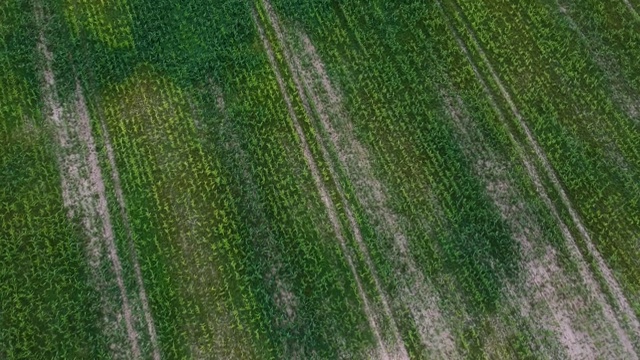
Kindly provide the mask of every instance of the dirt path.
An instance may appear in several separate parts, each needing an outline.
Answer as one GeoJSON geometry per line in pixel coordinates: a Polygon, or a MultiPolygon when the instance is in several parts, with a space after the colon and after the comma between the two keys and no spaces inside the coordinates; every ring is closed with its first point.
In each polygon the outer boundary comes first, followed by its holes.
{"type": "MultiPolygon", "coordinates": [[[[487,193],[497,207],[504,221],[508,224],[513,236],[519,243],[523,259],[526,280],[510,291],[508,301],[533,327],[533,334],[553,333],[566,350],[568,358],[577,359],[604,358],[611,357],[612,353],[604,353],[596,343],[617,343],[616,333],[604,332],[599,329],[599,324],[581,314],[588,312],[593,316],[600,309],[591,309],[589,300],[582,295],[584,290],[580,284],[575,282],[558,263],[557,256],[554,249],[547,245],[543,235],[543,231],[534,215],[528,211],[511,178],[508,161],[499,158],[485,145],[487,141],[467,116],[461,98],[454,102],[449,99],[445,101],[450,116],[459,132],[465,153],[475,164],[475,171],[485,184],[487,193]],[[545,311],[537,310],[541,308],[549,308],[545,311]]],[[[558,356],[545,351],[545,357],[550,358],[558,356]]],[[[535,339],[541,342],[545,339],[535,339]]],[[[620,357],[620,353],[613,356],[620,357]]]]}
{"type": "MultiPolygon", "coordinates": [[[[52,68],[53,55],[48,49],[44,32],[41,31],[38,47],[44,63],[43,74],[44,81],[42,90],[46,109],[45,116],[55,134],[60,151],[58,158],[61,174],[61,181],[63,200],[70,218],[80,220],[88,240],[87,249],[90,264],[100,291],[103,296],[103,303],[109,302],[103,294],[109,279],[101,279],[100,270],[102,266],[102,257],[104,251],[111,262],[111,269],[114,273],[117,286],[122,303],[121,308],[131,352],[127,357],[140,358],[141,354],[138,337],[134,324],[135,320],[124,283],[121,263],[117,254],[112,225],[107,206],[106,193],[86,107],[81,92],[80,85],[76,89],[74,103],[63,106],[58,99],[55,78],[52,68]]],[[[43,10],[36,6],[36,17],[41,23],[44,19],[43,10]]],[[[103,308],[110,306],[103,304],[103,308]]]]}
{"type": "MultiPolygon", "coordinates": [[[[596,261],[610,291],[613,295],[619,308],[623,311],[627,321],[629,321],[636,338],[640,338],[640,327],[636,318],[614,277],[595,247],[592,242],[590,237],[563,189],[544,153],[532,135],[527,125],[503,84],[497,75],[472,31],[465,25],[467,31],[484,64],[488,69],[492,78],[526,136],[528,144],[534,151],[543,168],[568,211],[575,225],[584,239],[590,254],[596,261]]],[[[511,141],[516,147],[537,191],[555,219],[566,241],[567,246],[579,269],[581,275],[591,292],[601,305],[607,320],[611,322],[614,327],[625,350],[632,359],[638,358],[631,340],[627,333],[623,330],[611,306],[605,298],[598,283],[588,268],[588,264],[579,249],[573,236],[559,214],[549,196],[536,169],[527,155],[523,145],[516,139],[512,133],[508,132],[511,141]]],[[[497,105],[494,97],[466,47],[451,24],[440,2],[436,1],[446,19],[448,27],[491,101],[502,123],[508,128],[505,116],[497,105]]]]}
{"type": "Polygon", "coordinates": [[[340,166],[346,170],[348,178],[352,181],[358,202],[362,204],[367,214],[380,223],[376,230],[394,240],[394,259],[400,282],[400,302],[409,309],[418,329],[422,343],[432,356],[438,356],[442,358],[452,359],[458,356],[448,323],[443,317],[438,306],[438,298],[414,261],[409,249],[408,242],[401,225],[401,219],[387,206],[389,202],[384,187],[374,175],[368,152],[356,138],[351,122],[347,118],[339,92],[335,89],[313,44],[306,34],[299,32],[298,37],[304,50],[303,58],[296,54],[292,56],[294,71],[300,75],[304,89],[315,108],[319,124],[323,129],[316,132],[316,140],[320,143],[324,142],[321,133],[327,133],[330,145],[336,152],[340,166]],[[406,274],[398,269],[406,269],[406,274]]]}
{"type": "Polygon", "coordinates": [[[381,359],[392,359],[382,338],[381,331],[375,315],[371,308],[360,279],[349,253],[337,213],[336,209],[321,178],[320,173],[311,152],[302,128],[300,125],[291,100],[287,92],[286,86],[278,67],[272,47],[267,38],[263,27],[255,10],[253,16],[261,39],[268,56],[269,61],[273,69],[282,94],[298,138],[300,142],[301,149],[323,203],[327,211],[332,227],[341,247],[356,283],[359,294],[363,302],[364,310],[378,344],[378,352],[381,359]]]}
{"type": "MultiPolygon", "coordinates": [[[[396,343],[393,346],[392,354],[393,358],[409,359],[404,343],[396,325],[394,316],[389,305],[389,301],[377,275],[375,268],[350,205],[346,198],[345,193],[340,183],[329,154],[322,140],[317,132],[315,134],[315,140],[323,156],[323,160],[327,163],[330,176],[336,187],[339,197],[358,247],[372,275],[376,289],[380,297],[385,315],[389,319],[394,338],[396,343]]],[[[265,10],[279,43],[284,53],[284,58],[302,104],[305,112],[309,119],[314,119],[314,114],[309,99],[306,94],[302,78],[304,77],[301,70],[299,57],[293,55],[280,21],[268,0],[262,0],[262,4],[265,10]]],[[[320,103],[313,103],[316,107],[320,103]]],[[[304,137],[304,132],[299,134],[304,137]]]]}
{"type": "MultiPolygon", "coordinates": [[[[146,293],[142,274],[134,244],[133,235],[125,202],[118,170],[116,164],[114,152],[110,139],[104,118],[100,115],[100,120],[102,131],[104,144],[106,149],[107,156],[111,169],[111,175],[114,186],[116,198],[120,209],[120,213],[127,235],[131,257],[135,274],[136,283],[138,287],[138,296],[140,297],[142,308],[150,337],[152,349],[152,356],[154,360],[158,360],[161,358],[154,321],[150,309],[146,293]]],[[[80,91],[78,95],[82,100],[83,107],[86,107],[80,91]]],[[[88,114],[85,109],[87,120],[88,123],[88,114]]]]}

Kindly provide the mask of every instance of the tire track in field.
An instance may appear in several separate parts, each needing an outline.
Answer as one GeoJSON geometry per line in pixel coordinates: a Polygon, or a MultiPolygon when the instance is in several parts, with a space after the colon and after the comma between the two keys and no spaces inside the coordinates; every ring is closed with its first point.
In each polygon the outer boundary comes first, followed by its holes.
{"type": "MultiPolygon", "coordinates": [[[[509,305],[517,309],[523,317],[535,327],[532,334],[543,334],[547,332],[554,334],[567,351],[570,359],[620,358],[620,354],[611,354],[598,347],[596,341],[613,344],[616,340],[602,334],[596,339],[589,335],[599,331],[599,323],[585,322],[584,313],[592,310],[587,308],[590,304],[582,294],[582,286],[576,283],[560,264],[555,250],[549,245],[543,245],[543,230],[536,218],[527,208],[511,177],[508,162],[498,156],[487,144],[487,140],[476,128],[469,117],[460,97],[455,102],[445,95],[445,105],[460,135],[465,153],[475,164],[476,172],[485,184],[486,191],[497,207],[504,221],[508,224],[514,238],[519,243],[522,250],[526,280],[520,285],[510,286],[509,305]],[[552,317],[538,309],[542,303],[546,304],[552,317]],[[592,331],[586,333],[582,330],[592,331]]],[[[545,358],[557,358],[559,355],[545,352],[545,358]]],[[[535,337],[537,348],[543,349],[539,339],[535,337]]]]}
{"type": "Polygon", "coordinates": [[[336,208],[321,178],[319,170],[314,160],[302,128],[300,124],[287,91],[285,83],[278,67],[274,52],[263,27],[256,10],[252,8],[252,16],[257,28],[260,39],[265,49],[270,64],[275,74],[277,82],[284,100],[298,138],[300,142],[300,146],[321,199],[326,209],[334,232],[339,242],[355,281],[360,296],[363,302],[364,310],[377,342],[379,354],[382,359],[391,359],[390,355],[383,341],[380,328],[376,320],[376,317],[372,309],[346,245],[346,240],[344,237],[338,217],[336,208]]]}
{"type": "Polygon", "coordinates": [[[442,358],[451,359],[458,356],[449,327],[438,307],[438,298],[410,254],[408,240],[402,229],[399,217],[389,209],[387,196],[384,187],[374,176],[369,154],[355,137],[353,126],[346,116],[339,93],[334,87],[314,46],[306,34],[298,32],[297,36],[303,47],[305,59],[301,59],[297,54],[291,55],[295,69],[291,69],[301,77],[304,92],[308,94],[308,102],[315,107],[320,130],[316,129],[316,141],[321,144],[325,142],[320,134],[326,132],[330,147],[336,151],[339,164],[347,173],[347,177],[352,180],[357,200],[362,204],[367,214],[381,223],[376,230],[392,239],[394,243],[394,267],[407,270],[407,275],[398,269],[400,288],[399,301],[408,308],[418,329],[421,342],[430,354],[436,354],[442,358]],[[317,80],[321,89],[315,89],[317,80]]]}
{"type": "MultiPolygon", "coordinates": [[[[589,54],[601,70],[608,82],[608,86],[612,94],[611,98],[635,124],[640,124],[640,101],[637,100],[637,95],[629,87],[626,83],[626,80],[620,69],[619,63],[612,57],[605,54],[601,54],[599,47],[603,45],[602,41],[590,39],[575,21],[571,15],[572,11],[562,4],[557,0],[555,2],[561,16],[565,19],[570,29],[575,32],[586,47],[589,54]]],[[[629,167],[624,162],[620,166],[629,167]]]]}
{"type": "MultiPolygon", "coordinates": [[[[618,308],[622,310],[634,333],[636,339],[640,339],[640,325],[614,276],[593,244],[591,238],[561,185],[546,156],[533,136],[520,112],[498,76],[472,30],[465,23],[465,29],[468,33],[474,46],[495,83],[498,87],[502,96],[507,103],[517,122],[526,135],[528,145],[533,149],[545,172],[569,213],[574,223],[584,240],[590,255],[594,258],[609,290],[615,298],[618,308]]],[[[568,248],[571,254],[576,261],[582,276],[589,288],[601,305],[607,319],[613,323],[624,348],[633,359],[639,359],[633,344],[628,334],[622,328],[611,306],[605,298],[596,279],[588,268],[588,264],[577,246],[575,239],[562,219],[550,198],[535,167],[526,152],[523,145],[515,137],[512,131],[507,131],[508,135],[511,141],[515,146],[539,194],[551,212],[563,234],[568,248]]],[[[502,111],[497,104],[495,98],[473,60],[468,49],[461,39],[457,31],[452,24],[442,5],[441,1],[437,0],[436,3],[445,19],[446,24],[464,55],[467,59],[505,128],[509,130],[508,121],[502,111]]]]}
{"type": "Polygon", "coordinates": [[[623,0],[624,3],[635,18],[636,20],[640,20],[640,15],[637,11],[632,3],[628,0],[623,0]]]}
{"type": "MultiPolygon", "coordinates": [[[[44,32],[41,31],[38,49],[44,61],[44,76],[43,93],[45,105],[47,109],[45,116],[55,132],[56,139],[61,150],[58,157],[61,174],[64,204],[68,209],[70,218],[79,218],[89,241],[87,247],[90,264],[100,285],[108,279],[101,279],[97,273],[100,267],[101,247],[106,247],[107,255],[111,263],[111,268],[115,274],[121,301],[127,336],[131,347],[132,356],[137,359],[141,357],[141,353],[131,307],[124,282],[122,265],[118,256],[111,221],[107,207],[106,192],[96,151],[95,142],[91,133],[91,128],[83,101],[80,86],[76,86],[74,108],[68,113],[59,101],[52,67],[53,55],[47,48],[44,32]],[[88,172],[88,178],[83,178],[80,172],[88,172]],[[72,138],[70,132],[76,132],[76,138],[72,138]]],[[[40,7],[36,9],[36,18],[41,21],[45,18],[40,7]]]]}
{"type": "MultiPolygon", "coordinates": [[[[116,198],[119,206],[121,216],[125,229],[134,270],[136,283],[138,287],[138,295],[140,298],[145,319],[150,338],[152,349],[152,356],[154,360],[158,360],[161,358],[154,321],[152,316],[147,297],[144,284],[143,277],[139,263],[127,210],[122,189],[119,173],[117,167],[113,148],[110,139],[104,118],[101,112],[99,118],[108,160],[111,168],[111,175],[114,186],[116,198]]],[[[87,108],[80,92],[79,95],[82,99],[83,107],[87,108]]],[[[88,112],[85,111],[88,124],[88,112]]]]}
{"type": "MultiPolygon", "coordinates": [[[[403,359],[408,359],[408,356],[405,345],[397,327],[393,314],[389,305],[389,301],[377,275],[374,265],[350,205],[346,198],[344,190],[340,183],[329,154],[322,140],[317,132],[314,132],[316,142],[329,171],[331,180],[335,184],[339,197],[355,239],[359,249],[372,276],[377,292],[380,296],[386,317],[389,319],[395,342],[392,356],[403,359]]],[[[268,0],[261,0],[264,9],[282,50],[284,58],[307,117],[311,120],[315,117],[310,102],[315,100],[314,105],[318,106],[322,106],[321,102],[316,99],[308,99],[306,90],[310,90],[303,83],[304,76],[301,69],[300,60],[297,56],[293,55],[285,36],[285,32],[277,15],[268,0]]],[[[328,81],[326,78],[325,85],[328,81]]],[[[330,92],[335,95],[334,91],[330,92]]],[[[303,132],[300,136],[304,136],[303,132]]]]}

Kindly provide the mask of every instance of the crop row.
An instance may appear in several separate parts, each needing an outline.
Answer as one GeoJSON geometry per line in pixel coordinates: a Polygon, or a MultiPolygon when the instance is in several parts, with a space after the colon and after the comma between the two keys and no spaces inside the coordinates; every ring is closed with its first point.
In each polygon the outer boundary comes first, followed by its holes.
{"type": "MultiPolygon", "coordinates": [[[[91,40],[91,33],[77,36],[70,50],[87,86],[94,119],[104,119],[115,152],[136,247],[159,334],[163,354],[182,354],[214,351],[225,356],[254,357],[304,351],[330,357],[343,353],[358,352],[370,339],[344,258],[331,234],[326,216],[296,143],[282,99],[264,54],[243,53],[245,44],[219,48],[210,23],[197,23],[187,30],[196,38],[205,39],[212,45],[184,48],[192,43],[173,37],[184,24],[170,22],[164,27],[142,31],[154,13],[141,14],[137,11],[147,5],[130,1],[133,21],[132,34],[143,37],[135,52],[124,49],[114,51],[106,44],[91,40]],[[226,74],[215,69],[229,56],[241,59],[226,74]],[[209,66],[214,67],[186,87],[179,87],[183,80],[209,66]],[[221,137],[218,128],[213,126],[226,118],[234,132],[221,137]],[[250,171],[243,171],[231,160],[240,149],[250,171]],[[149,48],[144,44],[144,36],[162,40],[162,48],[149,48]],[[200,57],[216,60],[206,64],[184,63],[200,57]],[[226,103],[224,110],[216,107],[220,95],[226,103]],[[178,48],[184,49],[179,58],[171,55],[178,48]],[[169,52],[165,58],[155,56],[164,51],[169,52]],[[97,67],[88,66],[95,58],[97,67]]],[[[254,31],[248,11],[237,15],[228,9],[242,32],[247,25],[254,31]]],[[[197,5],[191,4],[181,11],[203,13],[197,5]]],[[[208,20],[222,16],[219,9],[208,20]]],[[[159,7],[172,7],[167,2],[159,7]]]]}
{"type": "Polygon", "coordinates": [[[568,33],[569,29],[556,25],[553,9],[545,6],[533,6],[498,4],[493,7],[478,3],[470,4],[460,1],[465,17],[459,20],[469,22],[503,78],[510,84],[516,102],[565,187],[593,237],[596,246],[619,277],[621,283],[632,302],[637,300],[638,275],[634,260],[637,256],[638,208],[640,192],[638,186],[638,136],[637,127],[612,100],[603,81],[604,76],[584,50],[562,35],[568,33]],[[519,25],[500,36],[495,36],[495,29],[507,22],[519,25]]]}
{"type": "Polygon", "coordinates": [[[30,16],[20,10],[30,9],[23,1],[7,1],[0,4],[0,128],[0,249],[0,345],[0,358],[24,358],[47,357],[75,358],[80,357],[102,358],[106,353],[107,346],[99,335],[98,325],[99,321],[98,296],[90,284],[90,276],[77,226],[69,221],[63,206],[55,150],[40,111],[42,105],[38,84],[39,79],[34,62],[35,43],[28,30],[32,25],[30,16]]]}

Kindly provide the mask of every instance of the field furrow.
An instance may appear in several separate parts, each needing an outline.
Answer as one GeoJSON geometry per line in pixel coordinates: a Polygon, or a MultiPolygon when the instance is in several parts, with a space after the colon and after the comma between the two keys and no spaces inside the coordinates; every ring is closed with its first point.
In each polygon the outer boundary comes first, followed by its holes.
{"type": "MultiPolygon", "coordinates": [[[[517,121],[526,136],[528,144],[533,150],[546,175],[550,180],[555,190],[560,196],[562,203],[567,209],[575,226],[584,240],[590,256],[595,258],[598,270],[604,278],[607,289],[613,294],[617,308],[622,311],[624,321],[630,323],[634,337],[638,338],[639,332],[638,321],[635,315],[614,276],[593,244],[590,236],[563,188],[540,145],[534,138],[526,122],[507,91],[471,30],[467,28],[473,45],[483,63],[517,121]]],[[[571,252],[581,269],[581,275],[585,279],[603,307],[608,320],[614,324],[619,337],[628,355],[637,358],[631,338],[622,328],[613,309],[608,303],[601,291],[597,282],[590,273],[588,264],[577,246],[575,238],[558,213],[535,167],[533,160],[528,158],[523,147],[511,133],[511,139],[518,147],[524,163],[540,195],[556,219],[571,252]]],[[[466,46],[456,34],[459,45],[474,68],[474,62],[466,46]]],[[[481,82],[485,82],[480,71],[473,69],[481,82]]],[[[505,117],[501,114],[500,118],[508,128],[505,117]]],[[[491,94],[488,86],[484,85],[487,93],[491,94]]],[[[496,104],[496,111],[500,111],[496,104]]]]}
{"type": "MultiPolygon", "coordinates": [[[[50,116],[49,119],[61,152],[58,159],[61,173],[63,201],[68,209],[70,218],[77,219],[82,223],[87,239],[87,255],[99,288],[104,292],[110,281],[116,281],[122,303],[122,312],[118,311],[119,316],[123,316],[130,349],[130,356],[140,358],[141,354],[131,306],[124,283],[121,263],[115,246],[114,235],[106,202],[105,189],[86,110],[79,85],[76,95],[75,104],[64,106],[57,100],[55,78],[51,69],[52,54],[47,50],[46,39],[41,35],[40,46],[45,63],[44,76],[45,82],[43,91],[50,116]],[[101,269],[105,254],[110,261],[115,279],[102,278],[101,269]]],[[[108,302],[106,294],[103,301],[108,302]]]]}

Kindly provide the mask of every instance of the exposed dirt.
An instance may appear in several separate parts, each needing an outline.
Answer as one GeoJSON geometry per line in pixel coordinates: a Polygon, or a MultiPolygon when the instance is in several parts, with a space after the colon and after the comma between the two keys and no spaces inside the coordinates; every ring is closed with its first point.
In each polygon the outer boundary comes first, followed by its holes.
{"type": "MultiPolygon", "coordinates": [[[[639,328],[635,316],[614,277],[593,244],[589,235],[563,189],[544,153],[533,136],[522,116],[492,66],[477,40],[472,30],[467,28],[474,46],[485,65],[488,69],[492,78],[521,128],[525,133],[528,145],[532,148],[545,173],[559,194],[575,225],[584,239],[589,253],[596,261],[599,269],[606,282],[609,291],[613,294],[617,304],[630,324],[632,332],[639,335],[634,338],[640,338],[639,328]]],[[[603,294],[598,283],[589,269],[588,265],[579,249],[573,236],[559,214],[548,194],[537,171],[522,145],[515,138],[512,133],[508,133],[510,140],[516,147],[526,169],[535,186],[536,190],[556,221],[566,241],[566,245],[588,289],[602,307],[605,318],[615,330],[622,345],[629,358],[634,359],[638,358],[629,336],[622,328],[611,306],[603,294]]],[[[477,68],[466,46],[449,23],[447,24],[461,50],[468,60],[480,83],[491,100],[494,108],[502,123],[507,123],[504,115],[498,106],[483,77],[477,68]]],[[[442,7],[438,0],[438,6],[442,7]]]]}
{"type": "Polygon", "coordinates": [[[298,137],[302,151],[321,199],[325,207],[335,234],[343,251],[349,267],[355,280],[359,294],[363,302],[363,307],[378,345],[378,354],[381,359],[390,359],[390,355],[382,339],[381,331],[377,322],[376,317],[365,294],[360,278],[351,259],[342,230],[335,207],[322,180],[315,161],[310,150],[305,136],[293,107],[292,102],[287,92],[286,86],[277,64],[273,50],[267,38],[263,27],[255,10],[253,16],[257,29],[271,65],[276,76],[276,79],[284,99],[298,137]]]}
{"type": "MultiPolygon", "coordinates": [[[[131,349],[129,355],[118,352],[120,346],[113,342],[114,356],[120,356],[137,358],[141,356],[137,333],[134,324],[136,320],[133,314],[122,276],[122,266],[117,255],[112,225],[108,211],[105,190],[85,103],[78,85],[73,103],[62,105],[58,98],[54,74],[52,68],[53,55],[48,49],[44,33],[41,32],[38,47],[43,60],[43,77],[44,81],[42,91],[45,104],[45,117],[53,131],[59,149],[58,160],[60,166],[63,201],[71,219],[80,221],[88,241],[86,247],[89,263],[93,271],[96,285],[102,295],[103,309],[109,320],[104,326],[117,332],[120,315],[124,320],[127,336],[131,349]],[[122,304],[119,312],[106,294],[110,280],[104,278],[102,269],[105,265],[102,260],[105,254],[111,264],[122,304]]],[[[41,22],[43,19],[42,8],[36,8],[36,16],[41,22]]]]}
{"type": "MultiPolygon", "coordinates": [[[[418,328],[422,343],[431,355],[451,359],[457,356],[453,338],[438,306],[437,295],[431,290],[431,286],[418,268],[409,250],[408,242],[401,225],[401,220],[389,207],[385,189],[375,176],[371,164],[369,154],[356,138],[352,124],[348,119],[341,100],[340,92],[335,89],[314,46],[306,34],[301,32],[297,34],[305,53],[292,56],[296,71],[300,74],[304,88],[315,108],[322,131],[328,135],[330,146],[336,151],[340,167],[345,169],[354,187],[358,201],[363,205],[369,216],[376,220],[379,225],[376,230],[394,240],[395,250],[394,258],[398,269],[406,269],[406,274],[398,270],[400,289],[400,302],[408,308],[418,328]]],[[[319,136],[316,141],[322,142],[326,141],[319,136]]]]}

